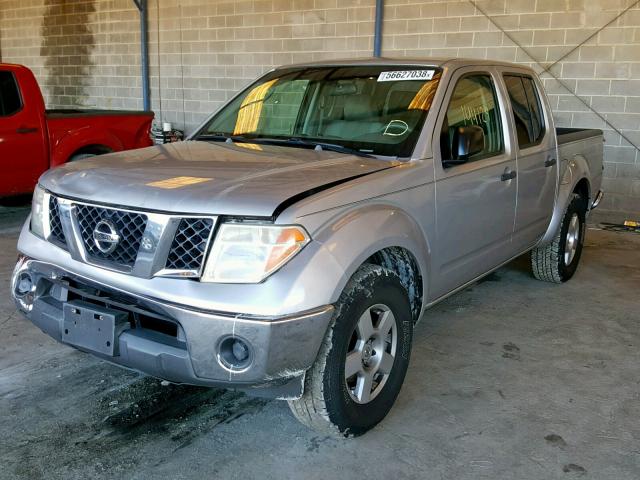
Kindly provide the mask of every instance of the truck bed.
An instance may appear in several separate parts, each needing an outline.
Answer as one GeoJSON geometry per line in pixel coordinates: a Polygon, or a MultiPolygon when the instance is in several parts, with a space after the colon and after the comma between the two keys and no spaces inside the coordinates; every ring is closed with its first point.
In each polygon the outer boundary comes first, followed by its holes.
{"type": "Polygon", "coordinates": [[[153,112],[130,110],[112,110],[90,109],[47,109],[45,112],[46,117],[51,119],[62,118],[76,118],[102,116],[153,116],[153,112]]]}
{"type": "Polygon", "coordinates": [[[560,166],[560,178],[563,178],[565,170],[571,160],[578,156],[584,157],[588,165],[590,176],[590,192],[592,202],[601,187],[603,166],[604,148],[604,138],[602,130],[596,129],[564,128],[556,128],[560,166]]]}
{"type": "Polygon", "coordinates": [[[556,128],[556,132],[558,144],[559,145],[581,140],[583,140],[594,137],[603,137],[603,131],[598,129],[565,128],[556,128]]]}

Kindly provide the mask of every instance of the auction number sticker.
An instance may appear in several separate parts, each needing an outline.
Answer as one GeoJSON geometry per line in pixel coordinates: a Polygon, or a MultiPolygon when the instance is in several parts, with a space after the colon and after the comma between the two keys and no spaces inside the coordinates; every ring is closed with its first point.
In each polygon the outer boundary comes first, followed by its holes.
{"type": "Polygon", "coordinates": [[[378,77],[377,81],[381,82],[386,81],[419,80],[431,80],[435,74],[435,70],[409,70],[407,71],[389,71],[381,72],[378,77]]]}

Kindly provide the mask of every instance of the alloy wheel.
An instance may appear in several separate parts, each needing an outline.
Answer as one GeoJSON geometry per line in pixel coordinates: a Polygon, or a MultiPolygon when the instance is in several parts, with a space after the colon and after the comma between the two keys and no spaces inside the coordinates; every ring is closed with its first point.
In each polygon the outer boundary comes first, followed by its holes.
{"type": "Polygon", "coordinates": [[[580,221],[577,213],[574,213],[571,218],[567,232],[565,241],[564,258],[564,262],[566,266],[570,265],[574,258],[577,250],[580,238],[580,221]]]}
{"type": "Polygon", "coordinates": [[[351,336],[345,362],[345,383],[350,396],[356,403],[365,404],[373,400],[382,390],[389,377],[393,367],[397,348],[397,328],[395,316],[389,307],[383,304],[377,304],[370,307],[361,315],[351,336]]]}

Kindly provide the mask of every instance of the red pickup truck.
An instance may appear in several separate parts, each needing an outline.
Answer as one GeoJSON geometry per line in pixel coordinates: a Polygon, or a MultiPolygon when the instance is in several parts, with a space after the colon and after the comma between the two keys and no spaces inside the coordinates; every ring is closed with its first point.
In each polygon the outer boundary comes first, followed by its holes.
{"type": "Polygon", "coordinates": [[[88,110],[46,110],[43,97],[33,73],[25,66],[0,63],[0,198],[28,193],[32,191],[42,173],[48,169],[83,157],[149,146],[153,143],[149,135],[153,116],[153,112],[88,110]]]}

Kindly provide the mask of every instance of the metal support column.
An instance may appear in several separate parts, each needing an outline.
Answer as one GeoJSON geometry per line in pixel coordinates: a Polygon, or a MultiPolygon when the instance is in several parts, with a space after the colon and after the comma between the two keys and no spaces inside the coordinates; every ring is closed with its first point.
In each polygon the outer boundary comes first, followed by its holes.
{"type": "Polygon", "coordinates": [[[141,72],[143,103],[143,108],[146,112],[151,110],[150,101],[149,61],[148,44],[148,9],[147,0],[132,0],[140,12],[140,31],[141,53],[141,72]]]}
{"type": "Polygon", "coordinates": [[[374,49],[373,53],[374,57],[380,57],[381,55],[382,36],[383,16],[384,4],[384,0],[376,0],[375,15],[374,40],[374,49]]]}

